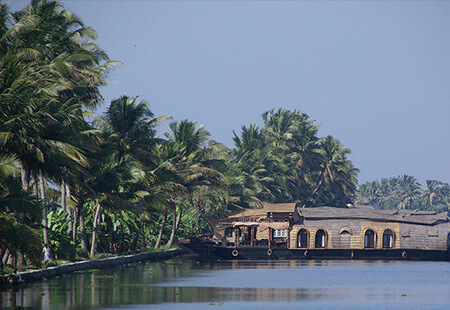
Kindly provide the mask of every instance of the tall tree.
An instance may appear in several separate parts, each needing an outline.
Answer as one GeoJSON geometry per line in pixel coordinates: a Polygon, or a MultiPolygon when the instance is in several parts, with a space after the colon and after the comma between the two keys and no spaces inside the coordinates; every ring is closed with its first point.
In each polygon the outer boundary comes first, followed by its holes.
{"type": "Polygon", "coordinates": [[[20,163],[14,155],[1,154],[0,157],[0,248],[9,253],[16,260],[18,251],[28,256],[36,266],[40,264],[41,251],[39,229],[38,229],[41,216],[41,211],[42,205],[35,196],[27,192],[22,189],[20,180],[16,177],[20,170],[20,163]]]}
{"type": "Polygon", "coordinates": [[[311,195],[312,203],[314,205],[318,201],[322,200],[322,204],[326,202],[333,201],[335,205],[349,203],[351,195],[356,191],[357,178],[356,178],[358,170],[354,168],[351,161],[347,156],[350,152],[350,150],[346,148],[337,140],[330,136],[328,136],[320,140],[321,151],[320,172],[316,181],[316,186],[311,195]],[[324,197],[328,192],[329,198],[324,200],[324,197]]]}
{"type": "Polygon", "coordinates": [[[155,169],[157,164],[157,146],[164,141],[156,136],[156,126],[169,117],[165,116],[155,117],[144,100],[138,102],[136,97],[123,96],[118,99],[112,101],[104,116],[96,118],[94,123],[104,132],[103,162],[97,176],[94,187],[97,193],[95,200],[94,231],[91,244],[91,256],[95,254],[97,242],[97,229],[102,205],[108,206],[115,199],[116,209],[124,208],[131,204],[136,203],[136,198],[150,195],[153,178],[151,176],[151,171],[155,169]],[[105,187],[100,180],[109,177],[109,186],[105,187]]]}
{"type": "Polygon", "coordinates": [[[212,187],[220,185],[222,176],[216,169],[207,166],[208,159],[204,161],[203,153],[209,141],[210,134],[201,126],[197,127],[196,122],[185,120],[180,122],[174,122],[169,125],[170,133],[166,133],[168,141],[164,146],[164,155],[167,161],[171,163],[177,172],[175,183],[178,190],[169,196],[168,204],[172,210],[173,216],[172,231],[167,246],[171,246],[175,240],[181,217],[184,210],[184,206],[192,203],[192,193],[200,186],[206,185],[212,187]]]}
{"type": "Polygon", "coordinates": [[[400,199],[399,209],[411,208],[414,202],[421,197],[421,192],[420,185],[415,177],[407,175],[402,175],[398,180],[396,188],[396,192],[400,199]]]}
{"type": "Polygon", "coordinates": [[[117,164],[122,160],[136,160],[153,167],[155,166],[156,148],[163,140],[156,137],[156,127],[166,120],[170,118],[169,116],[162,116],[156,117],[149,108],[148,103],[144,100],[138,101],[138,97],[133,97],[123,96],[118,99],[113,100],[107,110],[105,116],[96,118],[96,122],[107,135],[112,148],[114,148],[114,158],[117,164]]]}
{"type": "Polygon", "coordinates": [[[424,204],[428,204],[433,207],[435,201],[441,199],[442,197],[441,192],[441,188],[443,184],[442,182],[435,180],[426,180],[427,189],[423,192],[423,202],[424,204]]]}
{"type": "MultiPolygon", "coordinates": [[[[73,127],[89,129],[83,117],[83,107],[92,107],[101,101],[99,86],[105,85],[104,77],[114,64],[108,61],[105,53],[99,49],[95,43],[95,32],[82,24],[81,20],[56,1],[36,0],[22,10],[13,14],[12,25],[9,29],[3,28],[0,44],[2,56],[0,65],[5,78],[0,88],[0,97],[5,113],[0,116],[4,121],[0,127],[1,135],[0,143],[4,149],[17,155],[21,162],[23,170],[22,179],[24,190],[29,186],[30,176],[34,177],[34,184],[41,183],[40,197],[45,199],[44,175],[57,183],[64,183],[61,178],[68,167],[87,165],[86,159],[82,152],[73,142],[78,140],[73,135],[76,131],[73,127]]],[[[44,207],[44,240],[48,242],[46,219],[44,207]]]]}

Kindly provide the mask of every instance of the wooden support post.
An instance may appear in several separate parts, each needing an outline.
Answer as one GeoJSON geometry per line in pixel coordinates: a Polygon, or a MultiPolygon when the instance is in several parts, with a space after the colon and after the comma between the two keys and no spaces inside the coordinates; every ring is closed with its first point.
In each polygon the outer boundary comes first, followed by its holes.
{"type": "Polygon", "coordinates": [[[292,229],[288,228],[287,230],[287,234],[286,247],[289,248],[290,248],[290,230],[292,229]]]}
{"type": "Polygon", "coordinates": [[[250,246],[254,246],[254,227],[250,226],[250,246]]]}
{"type": "Polygon", "coordinates": [[[268,247],[271,248],[272,234],[272,228],[269,227],[269,236],[268,243],[268,247]]]}

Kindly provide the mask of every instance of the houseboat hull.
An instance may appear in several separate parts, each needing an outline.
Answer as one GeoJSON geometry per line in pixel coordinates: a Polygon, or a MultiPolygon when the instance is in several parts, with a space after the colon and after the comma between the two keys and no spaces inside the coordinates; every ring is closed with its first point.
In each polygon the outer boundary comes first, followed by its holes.
{"type": "Polygon", "coordinates": [[[311,260],[320,259],[325,259],[346,260],[350,259],[361,260],[384,260],[439,261],[450,261],[450,251],[414,249],[298,249],[257,247],[245,246],[235,248],[226,246],[218,245],[212,242],[203,242],[199,239],[191,239],[189,240],[183,240],[178,243],[183,248],[204,258],[218,260],[266,260],[289,259],[311,260]]]}

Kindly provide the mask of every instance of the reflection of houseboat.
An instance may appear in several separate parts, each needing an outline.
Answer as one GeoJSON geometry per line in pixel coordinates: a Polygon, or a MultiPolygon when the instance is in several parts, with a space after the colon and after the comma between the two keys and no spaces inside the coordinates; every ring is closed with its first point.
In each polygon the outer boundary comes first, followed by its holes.
{"type": "Polygon", "coordinates": [[[249,209],[223,219],[211,221],[214,238],[195,238],[179,241],[180,245],[202,255],[215,258],[234,259],[302,258],[307,259],[333,258],[340,259],[400,259],[423,260],[443,260],[450,261],[450,221],[447,212],[437,214],[429,211],[405,210],[378,210],[371,207],[359,207],[337,208],[331,207],[299,208],[292,202],[282,204],[265,204],[261,209],[249,209]]]}

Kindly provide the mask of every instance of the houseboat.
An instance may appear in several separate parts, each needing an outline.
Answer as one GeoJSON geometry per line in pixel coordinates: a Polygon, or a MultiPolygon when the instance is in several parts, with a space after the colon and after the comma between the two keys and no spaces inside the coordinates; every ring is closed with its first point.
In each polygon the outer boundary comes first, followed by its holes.
{"type": "Polygon", "coordinates": [[[447,212],[439,213],[429,211],[407,210],[379,210],[369,206],[349,206],[345,208],[327,207],[302,208],[294,203],[283,203],[279,204],[265,204],[260,209],[249,209],[218,220],[209,220],[212,230],[211,234],[179,241],[180,246],[203,256],[216,259],[371,259],[394,260],[425,260],[450,261],[450,221],[447,212]]]}

